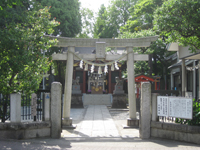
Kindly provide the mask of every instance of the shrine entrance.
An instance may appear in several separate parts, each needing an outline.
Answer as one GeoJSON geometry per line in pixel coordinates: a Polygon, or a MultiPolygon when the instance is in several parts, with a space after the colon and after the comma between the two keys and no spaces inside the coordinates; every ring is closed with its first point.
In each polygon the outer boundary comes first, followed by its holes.
{"type": "MultiPolygon", "coordinates": [[[[73,80],[77,80],[76,79],[78,76],[80,78],[79,82],[81,93],[92,94],[113,94],[113,92],[115,89],[116,82],[114,78],[119,77],[120,80],[122,78],[121,69],[121,64],[118,64],[119,68],[119,70],[111,71],[111,69],[112,68],[108,67],[108,72],[104,72],[105,67],[104,69],[102,66],[102,72],[100,75],[98,72],[98,67],[95,67],[95,69],[93,73],[88,69],[88,71],[83,70],[85,69],[80,69],[80,67],[76,65],[80,63],[76,63],[76,64],[73,69],[73,80]]],[[[88,65],[88,68],[91,68],[91,65],[88,65]]],[[[73,89],[72,90],[73,92],[73,89]]]]}
{"type": "MultiPolygon", "coordinates": [[[[59,41],[57,45],[59,47],[66,47],[68,48],[66,52],[61,54],[53,54],[52,56],[53,60],[59,60],[66,61],[66,68],[65,85],[64,96],[63,119],[63,125],[68,126],[72,126],[72,120],[70,117],[71,98],[72,92],[72,84],[73,74],[74,60],[80,60],[80,68],[84,67],[84,71],[90,70],[92,74],[96,72],[94,72],[95,67],[98,67],[98,75],[102,74],[102,70],[104,67],[104,72],[109,74],[109,78],[111,82],[111,71],[117,70],[119,69],[118,65],[118,61],[122,60],[127,61],[128,85],[128,91],[129,113],[129,117],[127,120],[127,125],[139,125],[139,120],[136,119],[136,105],[135,90],[134,67],[134,61],[148,61],[148,55],[144,54],[133,54],[133,47],[146,47],[150,46],[151,42],[157,40],[157,36],[141,38],[131,39],[80,39],[60,37],[46,36],[52,39],[56,39],[59,41]],[[76,47],[95,47],[96,54],[92,53],[88,54],[80,53],[76,53],[76,47]],[[116,54],[106,54],[106,47],[123,48],[126,52],[120,55],[116,54]],[[105,63],[98,63],[98,61],[102,61],[105,63]],[[91,68],[87,67],[91,65],[91,68]],[[97,62],[92,62],[95,60],[97,62]]],[[[88,85],[93,92],[101,91],[105,89],[103,81],[104,77],[97,76],[94,74],[89,78],[90,85],[88,85]]],[[[111,85],[110,83],[108,89],[111,89],[111,85]]],[[[83,82],[87,82],[84,79],[83,82]]],[[[103,95],[105,94],[100,94],[103,95]]]]}
{"type": "Polygon", "coordinates": [[[106,73],[101,74],[88,72],[88,93],[90,92],[92,94],[101,94],[106,93],[106,73]]]}

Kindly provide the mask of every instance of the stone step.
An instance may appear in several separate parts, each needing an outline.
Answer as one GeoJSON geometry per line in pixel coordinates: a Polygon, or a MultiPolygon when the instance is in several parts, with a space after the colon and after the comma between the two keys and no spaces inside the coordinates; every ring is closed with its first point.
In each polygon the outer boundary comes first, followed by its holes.
{"type": "Polygon", "coordinates": [[[112,94],[83,94],[83,100],[82,98],[83,102],[83,105],[111,105],[112,103],[112,94]]]}

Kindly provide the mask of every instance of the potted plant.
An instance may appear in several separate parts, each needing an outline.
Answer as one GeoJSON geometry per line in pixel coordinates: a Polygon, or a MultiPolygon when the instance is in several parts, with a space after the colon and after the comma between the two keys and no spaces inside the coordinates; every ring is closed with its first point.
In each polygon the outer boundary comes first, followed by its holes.
{"type": "Polygon", "coordinates": [[[91,90],[89,90],[88,89],[87,94],[91,94],[91,90]]]}

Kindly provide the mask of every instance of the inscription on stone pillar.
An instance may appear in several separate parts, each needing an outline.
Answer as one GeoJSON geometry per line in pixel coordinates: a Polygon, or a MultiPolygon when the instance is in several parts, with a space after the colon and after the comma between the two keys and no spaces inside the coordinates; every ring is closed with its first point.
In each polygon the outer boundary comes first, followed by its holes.
{"type": "Polygon", "coordinates": [[[37,108],[37,96],[34,92],[32,95],[31,102],[31,116],[36,116],[37,112],[36,110],[37,108]]]}
{"type": "Polygon", "coordinates": [[[105,53],[106,43],[104,42],[96,42],[96,59],[104,59],[105,57],[105,53]]]}

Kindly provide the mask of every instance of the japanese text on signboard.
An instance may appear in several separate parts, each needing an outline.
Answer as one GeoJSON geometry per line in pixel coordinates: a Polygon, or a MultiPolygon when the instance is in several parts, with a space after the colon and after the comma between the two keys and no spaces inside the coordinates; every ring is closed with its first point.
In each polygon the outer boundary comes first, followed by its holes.
{"type": "Polygon", "coordinates": [[[172,97],[162,96],[158,96],[157,99],[157,115],[160,116],[174,117],[188,119],[192,119],[192,110],[193,112],[192,105],[192,100],[191,98],[179,97],[172,97]]]}

